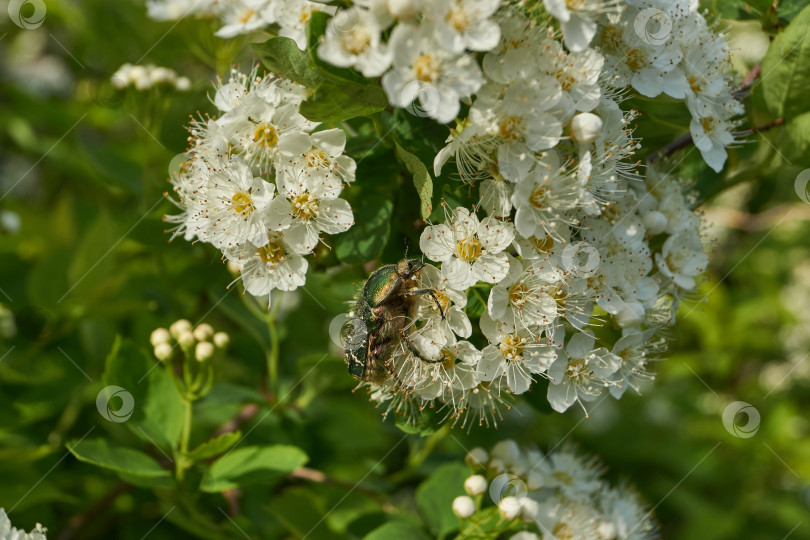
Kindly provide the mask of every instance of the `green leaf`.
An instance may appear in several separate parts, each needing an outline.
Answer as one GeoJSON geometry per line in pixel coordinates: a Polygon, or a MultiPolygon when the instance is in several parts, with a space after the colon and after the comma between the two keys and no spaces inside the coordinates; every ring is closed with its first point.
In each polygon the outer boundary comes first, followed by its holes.
{"type": "Polygon", "coordinates": [[[195,462],[210,458],[220,454],[226,451],[234,445],[242,436],[241,431],[237,431],[225,433],[219,436],[209,440],[199,445],[188,453],[188,458],[195,462]]]}
{"type": "Polygon", "coordinates": [[[810,40],[805,39],[810,32],[810,6],[806,6],[772,42],[761,63],[762,87],[765,100],[772,113],[781,117],[791,117],[810,109],[806,94],[807,89],[810,85],[810,72],[807,68],[810,63],[810,40]]]}
{"type": "Polygon", "coordinates": [[[254,483],[262,482],[288,474],[308,461],[307,455],[299,448],[287,445],[275,445],[271,446],[255,446],[236,449],[214,462],[203,478],[201,486],[201,490],[205,492],[214,493],[254,483]]]}
{"type": "Polygon", "coordinates": [[[387,523],[377,528],[364,537],[364,540],[420,540],[429,538],[423,531],[414,525],[406,522],[397,521],[387,523]]]}
{"type": "Polygon", "coordinates": [[[284,37],[276,37],[261,43],[255,43],[251,46],[259,56],[265,67],[270,71],[312,89],[316,88],[322,83],[322,79],[317,70],[310,66],[310,57],[308,52],[299,50],[294,40],[284,37]]]}
{"type": "Polygon", "coordinates": [[[432,533],[436,536],[443,536],[459,527],[459,520],[452,511],[452,502],[458,496],[465,494],[463,483],[470,474],[469,468],[461,463],[449,463],[439,468],[417,488],[416,495],[418,507],[432,533]]]}
{"type": "MultiPolygon", "coordinates": [[[[184,409],[183,404],[172,380],[172,375],[162,366],[154,365],[157,361],[151,358],[146,352],[129,341],[118,337],[108,358],[103,379],[105,386],[119,386],[132,396],[134,403],[130,418],[126,419],[126,424],[134,433],[145,441],[156,444],[162,447],[176,449],[182,429],[184,409]]],[[[114,414],[120,406],[113,398],[108,402],[110,414],[114,414]]]]}
{"type": "Polygon", "coordinates": [[[785,153],[793,164],[800,165],[810,165],[810,111],[789,120],[786,124],[784,129],[789,141],[783,146],[779,145],[782,149],[781,151],[785,153]]]}
{"type": "Polygon", "coordinates": [[[67,444],[68,450],[80,461],[92,464],[100,467],[135,476],[149,478],[169,477],[169,472],[161,467],[156,461],[143,452],[130,448],[113,445],[102,439],[72,441],[67,444]]]}
{"type": "Polygon", "coordinates": [[[362,116],[368,116],[384,110],[388,105],[387,97],[383,89],[378,85],[363,85],[344,82],[340,83],[325,83],[318,87],[314,94],[301,104],[299,111],[303,116],[312,121],[319,122],[339,122],[362,116]]]}
{"type": "Polygon", "coordinates": [[[338,258],[343,262],[351,264],[360,264],[373,260],[379,256],[389,237],[393,207],[392,201],[377,195],[371,195],[363,199],[362,204],[355,206],[358,210],[355,220],[355,224],[345,233],[338,236],[335,241],[335,251],[338,258]]]}
{"type": "Polygon", "coordinates": [[[395,151],[398,158],[413,176],[413,182],[419,196],[421,202],[420,207],[420,212],[423,219],[428,219],[433,210],[432,200],[433,192],[433,181],[429,173],[427,168],[420,158],[406,150],[397,142],[395,142],[395,151]]]}

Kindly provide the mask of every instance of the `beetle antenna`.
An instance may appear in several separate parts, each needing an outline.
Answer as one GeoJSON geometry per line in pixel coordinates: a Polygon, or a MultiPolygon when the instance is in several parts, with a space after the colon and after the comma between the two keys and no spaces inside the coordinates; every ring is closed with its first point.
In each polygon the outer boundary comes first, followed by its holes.
{"type": "Polygon", "coordinates": [[[405,249],[405,253],[404,258],[407,259],[408,257],[408,253],[410,246],[410,238],[406,236],[404,236],[405,249]]]}

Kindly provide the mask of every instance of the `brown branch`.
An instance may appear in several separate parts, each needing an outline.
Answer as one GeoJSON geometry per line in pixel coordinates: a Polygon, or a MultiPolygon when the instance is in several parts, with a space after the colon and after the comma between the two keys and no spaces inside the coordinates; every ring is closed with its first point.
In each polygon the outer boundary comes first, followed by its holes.
{"type": "Polygon", "coordinates": [[[348,482],[333,478],[320,471],[305,467],[300,467],[289,474],[289,478],[296,478],[318,483],[340,487],[347,488],[351,491],[356,491],[370,496],[379,500],[383,499],[382,494],[374,490],[360,486],[352,482],[348,482]]]}

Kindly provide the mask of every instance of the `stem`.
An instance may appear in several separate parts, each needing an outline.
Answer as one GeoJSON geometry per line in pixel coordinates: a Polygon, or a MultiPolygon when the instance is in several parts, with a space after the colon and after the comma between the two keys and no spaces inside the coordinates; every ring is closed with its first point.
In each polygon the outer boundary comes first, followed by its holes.
{"type": "Polygon", "coordinates": [[[406,479],[427,460],[435,448],[450,432],[451,427],[450,423],[446,423],[428,437],[424,444],[418,451],[412,452],[408,459],[406,466],[401,470],[391,476],[389,480],[393,483],[398,483],[406,479]]]}
{"type": "Polygon", "coordinates": [[[192,419],[192,412],[193,402],[184,396],[183,398],[184,406],[184,419],[180,442],[180,453],[176,460],[176,477],[179,483],[183,481],[185,471],[188,466],[187,456],[191,431],[192,419]]]}
{"type": "Polygon", "coordinates": [[[275,314],[273,313],[267,317],[267,323],[270,340],[270,348],[267,354],[267,364],[269,376],[269,388],[271,393],[277,401],[279,398],[279,378],[278,373],[279,351],[278,334],[275,322],[275,314]]]}

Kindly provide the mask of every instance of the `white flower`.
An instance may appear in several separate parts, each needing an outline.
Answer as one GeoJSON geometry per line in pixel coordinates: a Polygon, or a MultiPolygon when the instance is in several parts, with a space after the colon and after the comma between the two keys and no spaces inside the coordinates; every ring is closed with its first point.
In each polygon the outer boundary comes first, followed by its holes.
{"type": "Polygon", "coordinates": [[[234,247],[249,242],[258,247],[267,243],[267,229],[262,219],[262,213],[273,198],[275,186],[259,177],[254,176],[249,166],[240,157],[235,157],[215,170],[200,170],[201,176],[195,180],[203,187],[205,195],[197,215],[193,219],[200,228],[196,233],[198,237],[220,248],[234,247]]]}
{"type": "Polygon", "coordinates": [[[254,296],[267,296],[270,301],[270,292],[275,289],[286,291],[290,291],[304,285],[308,262],[288,244],[282,234],[271,231],[267,243],[261,247],[257,247],[250,245],[243,245],[225,250],[225,257],[242,265],[241,277],[247,292],[254,296]]]}
{"type": "Polygon", "coordinates": [[[279,155],[286,161],[287,168],[295,162],[311,174],[328,174],[338,177],[348,184],[355,181],[356,161],[343,153],[346,143],[346,133],[340,129],[329,129],[310,134],[302,132],[293,133],[278,142],[279,155]]]}
{"type": "Polygon", "coordinates": [[[0,508],[0,540],[46,540],[47,529],[38,523],[35,526],[31,531],[27,533],[23,530],[13,527],[5,509],[0,508]]]}
{"type": "Polygon", "coordinates": [[[493,49],[500,40],[500,27],[491,17],[499,7],[500,0],[434,0],[428,4],[429,12],[426,17],[434,22],[434,37],[440,46],[453,53],[461,53],[466,49],[476,51],[487,51],[493,49]]]}
{"type": "Polygon", "coordinates": [[[427,26],[419,27],[407,24],[398,24],[394,30],[388,43],[393,55],[393,68],[383,76],[382,83],[391,104],[398,107],[408,107],[417,97],[426,115],[441,123],[448,123],[456,117],[460,109],[459,100],[466,98],[477,92],[483,82],[481,72],[474,58],[469,55],[459,55],[443,49],[432,37],[427,26]]]}
{"type": "Polygon", "coordinates": [[[265,8],[265,12],[275,12],[277,22],[280,26],[279,35],[293,39],[296,43],[299,49],[306,50],[307,42],[306,27],[313,13],[319,11],[334,14],[336,9],[334,6],[329,6],[319,2],[313,2],[306,0],[284,0],[280,2],[272,2],[265,8]]]}
{"type": "Polygon", "coordinates": [[[559,21],[567,47],[573,51],[581,51],[587,48],[596,33],[597,25],[595,18],[602,12],[606,12],[611,2],[599,0],[579,0],[575,2],[563,0],[543,0],[544,5],[550,14],[559,21]]]}
{"type": "Polygon", "coordinates": [[[367,10],[354,7],[347,10],[338,11],[327,25],[324,41],[318,48],[318,56],[323,60],[339,67],[353,67],[367,77],[378,77],[387,70],[391,62],[391,55],[386,45],[381,42],[380,35],[382,29],[373,15],[367,10]]]}
{"type": "Polygon", "coordinates": [[[511,327],[520,328],[539,333],[542,328],[552,324],[557,315],[557,303],[549,293],[555,289],[556,283],[562,280],[562,273],[558,271],[549,259],[542,262],[522,261],[510,257],[510,267],[508,275],[492,288],[488,300],[488,311],[493,320],[507,322],[511,327]]]}
{"type": "Polygon", "coordinates": [[[433,293],[420,295],[415,304],[416,319],[428,321],[427,325],[434,325],[441,328],[445,334],[453,333],[462,338],[469,338],[472,333],[472,326],[464,310],[467,303],[467,298],[465,293],[452,287],[444,276],[435,266],[427,265],[420,271],[416,279],[418,288],[424,290],[430,289],[433,293]]]}
{"type": "Polygon", "coordinates": [[[340,179],[334,176],[317,171],[310,172],[297,170],[293,167],[280,172],[276,179],[281,196],[276,197],[267,208],[264,217],[265,224],[271,229],[284,232],[285,241],[298,253],[309,253],[317,245],[320,233],[335,234],[347,231],[353,223],[353,212],[348,202],[338,197],[342,187],[340,179]]]}
{"type": "Polygon", "coordinates": [[[614,345],[611,352],[623,360],[621,369],[614,374],[613,379],[617,383],[610,388],[611,395],[617,399],[621,398],[628,387],[640,392],[640,383],[654,380],[654,374],[647,371],[646,367],[650,359],[648,355],[656,349],[655,345],[649,342],[655,333],[654,328],[643,331],[633,329],[623,330],[623,335],[614,345]]]}
{"type": "Polygon", "coordinates": [[[496,283],[505,277],[508,272],[509,266],[507,255],[503,251],[508,248],[514,237],[514,228],[511,223],[504,222],[492,217],[485,218],[479,222],[477,216],[465,208],[459,207],[454,210],[450,225],[442,224],[426,227],[420,238],[420,249],[431,260],[443,263],[442,272],[451,288],[466,289],[480,281],[496,283]]]}
{"type": "Polygon", "coordinates": [[[488,316],[482,315],[481,328],[490,343],[482,352],[482,357],[478,367],[482,381],[498,381],[497,386],[500,390],[500,379],[506,376],[506,385],[513,394],[521,394],[527,391],[533,381],[533,374],[545,373],[557,356],[554,345],[523,328],[513,329],[495,324],[488,316]]]}
{"type": "MultiPolygon", "coordinates": [[[[248,33],[273,23],[276,19],[267,19],[263,16],[264,12],[262,9],[268,1],[265,0],[240,0],[233,2],[226,2],[221,17],[225,25],[217,31],[215,35],[222,38],[230,38],[240,34],[248,33]]],[[[273,11],[267,10],[268,14],[273,11]]]]}
{"type": "Polygon", "coordinates": [[[472,516],[476,511],[475,502],[469,496],[457,496],[452,503],[452,508],[455,515],[462,519],[466,519],[472,516]]]}
{"type": "Polygon", "coordinates": [[[665,241],[661,253],[655,254],[655,261],[662,274],[669,278],[679,287],[689,290],[695,288],[695,277],[704,271],[708,263],[708,258],[704,252],[702,243],[697,233],[693,231],[684,231],[671,236],[665,241]]]}
{"type": "Polygon", "coordinates": [[[515,218],[515,226],[519,234],[525,238],[547,234],[558,239],[555,232],[558,221],[566,221],[565,212],[576,207],[580,201],[582,190],[577,179],[558,170],[551,170],[539,168],[532,172],[516,185],[512,198],[512,202],[516,209],[515,218]]]}
{"type": "Polygon", "coordinates": [[[693,116],[690,125],[691,136],[695,145],[708,165],[717,172],[721,171],[727,158],[726,148],[736,142],[733,130],[736,122],[729,121],[727,111],[721,107],[713,104],[701,107],[697,110],[692,111],[693,116]]]}
{"type": "Polygon", "coordinates": [[[594,349],[594,335],[578,332],[570,338],[564,354],[561,352],[548,370],[548,375],[551,381],[548,388],[548,400],[554,410],[562,413],[578,400],[583,401],[591,401],[601,395],[602,387],[610,386],[609,378],[621,367],[621,359],[603,347],[594,349]]]}
{"type": "Polygon", "coordinates": [[[517,518],[521,509],[520,499],[513,496],[507,496],[500,500],[498,504],[499,513],[502,519],[507,520],[511,520],[517,518]]]}

